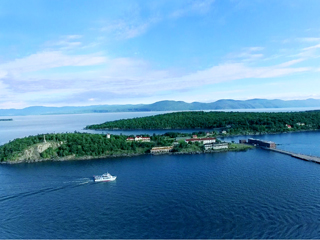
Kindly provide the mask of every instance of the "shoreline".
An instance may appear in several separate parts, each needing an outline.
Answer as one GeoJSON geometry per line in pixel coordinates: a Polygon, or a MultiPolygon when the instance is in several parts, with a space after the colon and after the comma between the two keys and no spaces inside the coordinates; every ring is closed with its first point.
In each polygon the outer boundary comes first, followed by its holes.
{"type": "MultiPolygon", "coordinates": [[[[303,130],[299,130],[280,132],[268,132],[258,133],[238,134],[218,134],[213,137],[229,137],[246,136],[255,135],[253,136],[264,135],[283,134],[294,133],[305,132],[309,132],[320,131],[320,129],[307,129],[303,130]]],[[[113,131],[142,131],[160,131],[171,130],[173,130],[168,132],[177,132],[183,130],[189,130],[187,131],[195,130],[193,131],[205,130],[207,131],[211,129],[88,129],[84,128],[83,130],[90,130],[99,132],[100,131],[108,131],[106,130],[113,131]]]]}
{"type": "Polygon", "coordinates": [[[320,129],[312,129],[308,130],[300,130],[294,131],[282,132],[278,132],[262,133],[254,133],[244,134],[240,134],[228,135],[230,134],[222,135],[218,135],[215,137],[221,137],[219,138],[226,137],[231,137],[248,136],[255,136],[268,135],[285,134],[295,133],[306,132],[314,132],[319,131],[320,133],[320,129]]]}
{"type": "Polygon", "coordinates": [[[29,160],[1,162],[0,163],[0,164],[9,165],[11,165],[23,163],[28,163],[49,162],[54,162],[75,161],[92,160],[105,159],[109,159],[125,157],[133,157],[145,155],[157,156],[166,155],[189,155],[217,153],[228,152],[237,152],[250,150],[256,148],[253,146],[245,144],[248,146],[238,149],[231,149],[209,150],[202,151],[184,152],[178,152],[158,153],[154,154],[150,153],[143,153],[121,154],[110,155],[96,156],[90,156],[76,157],[72,156],[60,158],[48,159],[29,160]]]}
{"type": "MultiPolygon", "coordinates": [[[[152,155],[156,156],[161,155],[178,155],[189,154],[187,155],[194,154],[202,154],[213,153],[226,152],[245,151],[255,148],[251,145],[245,144],[248,147],[242,147],[234,149],[229,149],[209,150],[193,151],[189,152],[185,151],[179,152],[155,153],[156,154],[146,153],[124,153],[107,155],[97,156],[82,156],[80,157],[70,156],[54,158],[44,159],[43,158],[30,160],[5,161],[0,162],[0,164],[7,164],[11,165],[12,164],[29,163],[46,162],[51,161],[53,162],[72,161],[93,160],[98,159],[108,159],[124,157],[132,157],[146,155],[152,155]]],[[[230,135],[216,136],[217,137],[235,137],[244,136],[242,137],[253,135],[255,136],[272,134],[270,135],[279,134],[297,133],[302,132],[313,132],[320,131],[319,129],[314,129],[312,130],[305,130],[293,131],[273,133],[250,134],[245,135],[241,134],[230,135]]],[[[234,144],[239,144],[238,142],[234,144]]]]}

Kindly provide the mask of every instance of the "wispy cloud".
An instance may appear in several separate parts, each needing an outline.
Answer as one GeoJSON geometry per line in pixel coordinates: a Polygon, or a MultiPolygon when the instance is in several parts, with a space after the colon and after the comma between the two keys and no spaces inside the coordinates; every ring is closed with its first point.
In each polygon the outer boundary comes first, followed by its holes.
{"type": "Polygon", "coordinates": [[[320,48],[320,44],[316,44],[318,45],[314,45],[303,49],[303,51],[306,51],[318,49],[320,48]]]}
{"type": "Polygon", "coordinates": [[[143,16],[142,15],[139,8],[134,9],[134,12],[131,12],[126,16],[120,19],[109,21],[103,23],[104,26],[100,28],[100,31],[108,34],[108,36],[117,39],[129,39],[137,37],[144,34],[151,28],[158,23],[168,20],[184,17],[190,14],[198,14],[202,15],[209,12],[215,0],[192,0],[184,3],[182,7],[170,13],[163,13],[161,14],[157,11],[153,12],[149,17],[143,16]]]}
{"type": "Polygon", "coordinates": [[[27,72],[31,72],[38,71],[44,69],[48,69],[60,67],[73,66],[90,66],[100,64],[106,61],[106,58],[97,54],[77,55],[67,55],[59,51],[43,51],[45,52],[40,52],[20,59],[16,59],[13,61],[5,63],[0,65],[0,72],[7,73],[4,75],[10,74],[14,74],[14,75],[23,73],[27,72]]]}
{"type": "Polygon", "coordinates": [[[264,50],[264,48],[262,47],[249,47],[247,48],[243,48],[241,52],[233,53],[228,54],[225,58],[228,60],[238,61],[247,62],[255,61],[259,59],[261,59],[265,56],[260,52],[264,50]]]}
{"type": "Polygon", "coordinates": [[[285,62],[278,65],[278,67],[288,67],[301,62],[305,60],[306,59],[301,58],[299,59],[297,59],[285,62]]]}
{"type": "Polygon", "coordinates": [[[180,88],[190,88],[194,87],[198,85],[209,85],[224,82],[239,80],[243,79],[260,78],[273,78],[282,76],[286,76],[294,73],[303,72],[310,70],[309,68],[291,68],[278,66],[262,67],[250,67],[242,63],[232,63],[230,64],[223,64],[216,66],[214,66],[208,69],[177,78],[169,79],[167,81],[168,85],[171,81],[171,88],[173,84],[177,89],[180,85],[180,88]]]}
{"type": "Polygon", "coordinates": [[[112,35],[117,39],[128,39],[136,37],[145,33],[151,26],[161,20],[160,19],[160,18],[155,17],[144,21],[132,20],[126,20],[122,19],[120,20],[114,21],[105,25],[105,26],[100,29],[103,32],[105,32],[112,35]]]}
{"type": "Polygon", "coordinates": [[[6,77],[8,73],[7,71],[3,70],[0,69],[0,79],[6,77]]]}
{"type": "Polygon", "coordinates": [[[184,7],[173,12],[170,16],[170,17],[174,18],[178,18],[191,14],[204,14],[209,12],[215,0],[196,0],[192,1],[187,1],[184,7]]]}
{"type": "Polygon", "coordinates": [[[58,40],[54,41],[49,41],[43,45],[47,48],[52,48],[61,50],[61,51],[73,49],[81,46],[82,44],[83,43],[79,40],[84,36],[78,35],[69,35],[65,36],[61,36],[58,40]]]}
{"type": "MultiPolygon", "coordinates": [[[[178,74],[169,70],[156,70],[147,62],[141,59],[127,58],[109,58],[105,56],[89,55],[68,56],[58,52],[46,52],[32,55],[23,59],[18,59],[12,62],[6,64],[0,65],[0,69],[4,69],[9,72],[9,76],[3,74],[2,83],[4,88],[18,94],[17,102],[21,102],[23,98],[31,102],[35,101],[40,101],[48,104],[52,104],[65,101],[71,104],[79,104],[84,101],[91,102],[94,100],[103,103],[112,96],[112,98],[120,98],[124,96],[128,99],[132,98],[159,95],[166,91],[174,92],[191,91],[200,87],[205,87],[224,82],[239,81],[246,79],[265,79],[291,75],[291,74],[309,71],[311,68],[289,67],[303,60],[298,59],[267,67],[256,67],[250,66],[244,62],[220,64],[201,71],[197,71],[192,73],[178,74]],[[102,66],[97,70],[93,71],[89,70],[80,74],[76,71],[68,74],[52,75],[37,75],[37,71],[44,69],[49,69],[64,66],[90,66],[98,64],[102,66]]],[[[260,49],[250,49],[251,51],[260,50],[260,49]]]]}
{"type": "MultiPolygon", "coordinates": [[[[293,75],[301,72],[316,71],[310,67],[302,67],[297,64],[309,58],[301,57],[264,66],[257,66],[256,60],[265,59],[266,48],[259,46],[243,48],[237,53],[232,53],[227,56],[226,60],[201,71],[193,71],[187,70],[178,73],[173,69],[157,69],[148,62],[142,59],[124,57],[112,58],[101,53],[81,54],[72,54],[68,51],[43,51],[18,59],[4,63],[0,65],[0,91],[7,92],[0,97],[3,102],[11,102],[9,106],[22,106],[25,100],[30,104],[40,102],[51,105],[64,103],[69,104],[77,104],[104,103],[111,99],[131,98],[160,96],[166,92],[178,94],[186,93],[201,88],[210,88],[217,84],[241,81],[248,79],[260,79],[265,82],[270,79],[293,75]],[[89,68],[73,68],[68,71],[45,72],[47,70],[64,67],[85,67],[89,68]],[[18,95],[14,104],[10,99],[10,95],[18,95]],[[99,66],[91,69],[90,66],[99,66]]],[[[66,36],[63,41],[55,46],[66,46],[69,42],[78,41],[82,36],[66,36]]],[[[300,50],[303,52],[316,51],[319,47],[315,44],[300,50]]]]}
{"type": "Polygon", "coordinates": [[[313,45],[308,47],[302,48],[298,54],[296,54],[296,56],[308,59],[316,58],[320,57],[320,42],[319,44],[313,45]]]}
{"type": "Polygon", "coordinates": [[[308,37],[306,38],[298,38],[299,41],[304,42],[310,43],[311,42],[320,42],[320,38],[314,37],[308,37]]]}

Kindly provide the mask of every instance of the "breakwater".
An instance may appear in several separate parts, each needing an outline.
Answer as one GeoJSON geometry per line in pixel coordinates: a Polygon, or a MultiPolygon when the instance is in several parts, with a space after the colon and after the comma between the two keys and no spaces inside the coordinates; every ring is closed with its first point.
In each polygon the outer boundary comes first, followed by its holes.
{"type": "Polygon", "coordinates": [[[297,153],[292,152],[279,149],[276,148],[276,144],[274,142],[263,140],[255,139],[251,138],[247,140],[249,141],[248,142],[245,140],[241,140],[238,142],[243,143],[247,143],[251,145],[259,147],[262,149],[263,149],[276,152],[283,154],[288,155],[292,157],[306,161],[312,161],[310,162],[320,163],[320,157],[307,155],[303,154],[297,153]]]}
{"type": "Polygon", "coordinates": [[[315,163],[320,163],[320,157],[307,155],[296,153],[291,152],[283,150],[272,148],[262,147],[260,148],[265,149],[271,151],[277,152],[283,154],[288,155],[292,157],[306,161],[317,162],[315,163]]]}

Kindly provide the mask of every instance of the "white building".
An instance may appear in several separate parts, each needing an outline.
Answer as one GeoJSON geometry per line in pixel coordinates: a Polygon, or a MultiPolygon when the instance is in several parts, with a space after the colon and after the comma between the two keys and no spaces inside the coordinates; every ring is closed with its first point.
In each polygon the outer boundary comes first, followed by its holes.
{"type": "Polygon", "coordinates": [[[150,142],[150,137],[148,137],[136,136],[134,140],[137,141],[146,142],[150,142]]]}
{"type": "Polygon", "coordinates": [[[210,144],[204,144],[205,150],[209,150],[211,149],[215,150],[224,149],[228,149],[228,143],[212,143],[210,144]]]}
{"type": "Polygon", "coordinates": [[[205,144],[215,143],[216,142],[216,138],[194,138],[190,139],[188,139],[184,140],[188,143],[191,142],[199,142],[205,144]]]}
{"type": "Polygon", "coordinates": [[[154,147],[149,151],[154,154],[157,153],[166,153],[170,152],[173,148],[173,146],[167,146],[163,147],[154,147]]]}

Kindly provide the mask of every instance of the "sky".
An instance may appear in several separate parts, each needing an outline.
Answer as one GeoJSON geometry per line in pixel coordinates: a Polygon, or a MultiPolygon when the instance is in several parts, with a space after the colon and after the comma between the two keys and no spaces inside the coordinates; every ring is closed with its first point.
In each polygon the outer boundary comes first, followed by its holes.
{"type": "Polygon", "coordinates": [[[213,102],[220,99],[230,99],[243,100],[256,98],[289,100],[296,99],[320,98],[320,0],[140,0],[0,0],[0,109],[23,108],[31,106],[80,106],[114,104],[146,104],[164,100],[173,100],[189,102],[213,102]]]}

